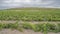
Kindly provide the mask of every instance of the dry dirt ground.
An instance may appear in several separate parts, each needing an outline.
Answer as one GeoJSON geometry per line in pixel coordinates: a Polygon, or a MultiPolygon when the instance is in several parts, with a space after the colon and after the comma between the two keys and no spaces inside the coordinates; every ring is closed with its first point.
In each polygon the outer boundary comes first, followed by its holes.
{"type": "MultiPolygon", "coordinates": [[[[17,30],[6,29],[2,29],[4,30],[0,31],[0,34],[44,34],[40,32],[35,32],[31,30],[25,30],[22,32],[21,32],[17,30]]],[[[60,33],[54,33],[50,32],[47,34],[60,34],[60,33]]]]}
{"type": "MultiPolygon", "coordinates": [[[[19,24],[20,23],[26,23],[24,22],[31,23],[36,23],[34,24],[39,23],[47,23],[45,22],[52,23],[60,23],[60,21],[18,21],[19,24]]],[[[0,21],[0,23],[16,23],[17,21],[0,21]]]]}

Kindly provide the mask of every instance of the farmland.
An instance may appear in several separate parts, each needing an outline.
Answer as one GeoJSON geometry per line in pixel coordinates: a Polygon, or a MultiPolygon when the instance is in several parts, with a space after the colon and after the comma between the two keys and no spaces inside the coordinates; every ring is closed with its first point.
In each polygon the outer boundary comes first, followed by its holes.
{"type": "Polygon", "coordinates": [[[2,29],[15,29],[18,30],[22,32],[25,28],[27,30],[29,29],[29,30],[33,30],[34,32],[43,32],[44,34],[47,34],[47,32],[60,32],[60,9],[57,9],[57,8],[11,8],[12,9],[0,10],[0,21],[8,21],[8,23],[4,23],[4,22],[2,22],[0,23],[0,30],[2,30],[2,29]],[[17,21],[14,24],[13,21],[17,21]],[[18,21],[24,21],[22,23],[18,21]],[[9,23],[9,21],[11,21],[11,23],[9,23]],[[36,23],[33,23],[33,22],[36,22],[36,23]],[[59,23],[57,23],[59,21],[59,23]],[[37,22],[39,22],[38,24],[37,22]],[[50,23],[50,22],[52,22],[50,23]],[[42,22],[41,21],[42,21],[42,22]],[[56,21],[57,21],[57,22],[56,21]],[[23,23],[24,22],[24,23],[23,23]],[[32,23],[31,22],[32,22],[32,23]],[[55,23],[54,23],[55,22],[55,23]]]}
{"type": "Polygon", "coordinates": [[[29,21],[60,21],[60,9],[55,9],[51,8],[53,9],[49,8],[14,8],[16,9],[12,9],[0,10],[0,20],[16,20],[29,21]]]}
{"type": "MultiPolygon", "coordinates": [[[[47,22],[43,23],[36,23],[38,24],[26,22],[22,23],[18,23],[18,21],[14,22],[16,23],[11,22],[13,23],[0,23],[0,30],[7,29],[16,30],[21,31],[19,32],[24,32],[24,30],[31,30],[35,32],[41,32],[45,34],[47,34],[49,32],[59,33],[60,31],[60,23],[55,22],[57,23],[51,23],[47,22]]],[[[7,31],[8,30],[6,30],[6,31],[7,31]]]]}

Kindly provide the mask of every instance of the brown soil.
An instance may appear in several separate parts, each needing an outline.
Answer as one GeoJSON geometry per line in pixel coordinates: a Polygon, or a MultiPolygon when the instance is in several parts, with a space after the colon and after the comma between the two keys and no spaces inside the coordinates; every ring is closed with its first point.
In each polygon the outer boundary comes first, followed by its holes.
{"type": "MultiPolygon", "coordinates": [[[[60,21],[18,21],[20,23],[25,23],[23,22],[32,23],[36,23],[34,24],[39,23],[47,23],[45,22],[52,23],[60,23],[60,21]]],[[[17,21],[0,21],[0,23],[16,23],[17,21]]]]}
{"type": "MultiPolygon", "coordinates": [[[[44,34],[40,32],[35,32],[31,30],[25,30],[22,32],[21,32],[17,30],[6,29],[2,29],[4,30],[0,31],[0,34],[44,34]]],[[[47,34],[60,34],[60,33],[54,33],[50,32],[47,34]]]]}

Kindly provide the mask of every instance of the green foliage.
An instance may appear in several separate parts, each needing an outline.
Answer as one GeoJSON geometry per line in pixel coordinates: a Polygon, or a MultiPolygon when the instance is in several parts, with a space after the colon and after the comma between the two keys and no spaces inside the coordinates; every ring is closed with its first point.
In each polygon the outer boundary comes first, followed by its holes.
{"type": "Polygon", "coordinates": [[[12,30],[16,29],[20,31],[22,31],[22,29],[23,28],[19,27],[18,23],[14,23],[4,24],[0,23],[0,30],[5,29],[12,29],[12,30]]]}
{"type": "Polygon", "coordinates": [[[0,22],[0,30],[2,30],[3,26],[2,22],[1,24],[0,22]]]}
{"type": "Polygon", "coordinates": [[[5,29],[10,29],[14,30],[14,29],[18,30],[22,32],[24,28],[25,29],[29,29],[32,30],[36,32],[44,32],[42,33],[47,34],[49,32],[60,32],[60,23],[51,23],[53,24],[49,23],[40,23],[36,24],[30,23],[25,22],[27,23],[21,23],[15,22],[17,23],[10,23],[6,24],[0,23],[0,30],[5,29]]]}
{"type": "Polygon", "coordinates": [[[22,27],[26,29],[31,29],[35,31],[36,31],[36,25],[32,23],[23,23],[23,26],[22,27]]]}
{"type": "Polygon", "coordinates": [[[0,10],[0,20],[16,20],[29,21],[60,21],[60,9],[54,9],[44,8],[46,9],[42,8],[21,8],[19,9],[12,9],[4,10],[0,10]]]}
{"type": "Polygon", "coordinates": [[[43,27],[42,31],[43,29],[44,34],[47,34],[48,28],[47,27],[47,23],[43,23],[45,24],[42,24],[42,29],[43,27]]]}
{"type": "Polygon", "coordinates": [[[22,32],[24,28],[25,29],[30,29],[35,31],[36,32],[41,32],[39,31],[44,32],[44,34],[47,34],[49,32],[60,32],[60,23],[51,23],[53,24],[49,23],[40,23],[36,24],[30,23],[26,22],[28,23],[18,23],[19,20],[26,21],[60,21],[60,9],[56,9],[46,8],[17,8],[19,9],[16,8],[14,9],[10,9],[4,10],[0,10],[0,20],[17,20],[17,22],[15,23],[10,23],[6,24],[0,23],[0,30],[8,28],[6,29],[10,28],[11,29],[16,29],[22,32]]]}
{"type": "Polygon", "coordinates": [[[45,23],[39,24],[41,23],[36,24],[30,23],[23,23],[23,26],[21,26],[25,29],[31,29],[35,31],[35,32],[39,32],[40,31],[45,33],[43,34],[47,34],[47,32],[60,32],[60,26],[59,28],[60,25],[57,23],[51,23],[53,24],[49,23],[45,23]]]}

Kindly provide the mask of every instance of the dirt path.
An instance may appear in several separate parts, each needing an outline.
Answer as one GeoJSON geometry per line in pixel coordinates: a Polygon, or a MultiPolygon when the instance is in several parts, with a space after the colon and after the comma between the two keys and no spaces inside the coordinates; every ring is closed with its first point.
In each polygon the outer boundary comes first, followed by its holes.
{"type": "MultiPolygon", "coordinates": [[[[19,24],[20,23],[26,23],[24,22],[31,23],[46,23],[44,22],[53,23],[60,23],[60,21],[18,21],[19,24]]],[[[0,21],[0,23],[16,23],[17,21],[0,21]]]]}
{"type": "MultiPolygon", "coordinates": [[[[2,29],[4,30],[0,31],[0,34],[44,34],[40,32],[35,32],[31,30],[25,30],[22,32],[16,30],[6,29],[2,29]]],[[[60,34],[60,33],[55,33],[50,32],[50,33],[47,34],[60,34]]]]}

